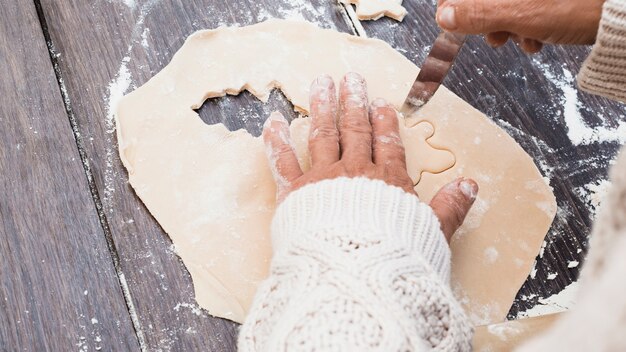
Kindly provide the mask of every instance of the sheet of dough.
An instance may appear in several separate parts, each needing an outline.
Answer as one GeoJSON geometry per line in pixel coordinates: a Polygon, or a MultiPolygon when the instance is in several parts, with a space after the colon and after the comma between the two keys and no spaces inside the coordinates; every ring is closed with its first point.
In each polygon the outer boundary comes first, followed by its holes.
{"type": "MultiPolygon", "coordinates": [[[[190,36],[168,65],[152,79],[120,100],[116,116],[120,156],[129,174],[130,183],[149,210],[169,235],[193,279],[197,303],[214,315],[242,323],[258,283],[267,275],[271,252],[269,225],[275,206],[275,188],[264,153],[262,141],[241,130],[230,132],[221,124],[207,126],[194,111],[208,98],[248,90],[262,100],[266,100],[272,88],[279,87],[299,111],[308,112],[308,89],[314,78],[326,72],[337,80],[349,71],[360,72],[367,80],[371,97],[382,97],[399,107],[418,72],[417,67],[382,41],[356,37],[317,27],[305,22],[272,20],[252,26],[201,31],[190,36]]],[[[504,319],[517,291],[526,278],[556,211],[554,196],[531,159],[516,142],[481,113],[442,87],[413,123],[423,119],[435,127],[435,135],[427,141],[443,159],[455,153],[455,165],[449,170],[439,174],[424,173],[416,189],[427,202],[435,189],[459,175],[476,178],[482,189],[475,206],[453,244],[453,288],[476,324],[499,322],[504,319]]],[[[300,140],[300,152],[305,148],[307,119],[300,119],[292,123],[293,134],[300,140]]],[[[416,148],[408,147],[413,176],[428,165],[420,163],[416,148]]],[[[417,140],[405,140],[405,144],[423,143],[424,133],[417,132],[417,140]]]]}
{"type": "Polygon", "coordinates": [[[384,16],[392,18],[398,21],[402,21],[407,13],[406,9],[402,6],[402,0],[341,0],[339,1],[345,4],[356,4],[356,14],[360,20],[376,20],[384,16]]]}

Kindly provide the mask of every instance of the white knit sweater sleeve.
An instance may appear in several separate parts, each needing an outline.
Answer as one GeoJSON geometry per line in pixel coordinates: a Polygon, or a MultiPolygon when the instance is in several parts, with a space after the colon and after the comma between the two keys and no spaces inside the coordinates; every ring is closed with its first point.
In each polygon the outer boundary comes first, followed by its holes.
{"type": "Polygon", "coordinates": [[[450,251],[431,208],[412,195],[382,182],[361,178],[339,178],[306,186],[292,193],[278,208],[272,224],[272,235],[274,254],[269,278],[260,285],[248,316],[240,331],[239,351],[395,351],[466,351],[471,349],[472,327],[449,290],[450,251]]]}
{"type": "Polygon", "coordinates": [[[590,55],[586,60],[578,76],[578,80],[580,88],[591,93],[600,95],[617,100],[626,101],[626,0],[607,0],[604,4],[602,17],[595,44],[590,55]]]}

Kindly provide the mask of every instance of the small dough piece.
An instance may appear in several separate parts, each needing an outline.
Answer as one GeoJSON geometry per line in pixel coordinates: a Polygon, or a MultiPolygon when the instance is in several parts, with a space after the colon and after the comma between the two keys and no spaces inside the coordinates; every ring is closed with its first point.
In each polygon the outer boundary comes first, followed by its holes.
{"type": "MultiPolygon", "coordinates": [[[[250,26],[201,31],[190,36],[168,65],[148,82],[123,98],[118,105],[116,117],[120,156],[128,171],[130,184],[155,218],[169,235],[193,279],[197,302],[213,315],[243,322],[258,283],[266,277],[271,256],[269,226],[275,207],[275,186],[265,155],[262,141],[243,130],[229,132],[223,124],[206,125],[194,111],[208,98],[238,93],[246,89],[265,102],[273,88],[280,88],[300,113],[309,111],[308,92],[311,82],[321,74],[330,74],[337,82],[347,71],[359,72],[367,80],[370,98],[382,97],[397,107],[401,106],[418,72],[417,67],[383,41],[356,37],[320,28],[305,22],[273,20],[250,26]]],[[[505,317],[517,291],[526,278],[556,212],[554,196],[531,159],[515,141],[480,112],[442,87],[427,105],[401,129],[413,178],[423,175],[416,189],[424,201],[428,201],[439,187],[461,175],[476,179],[481,188],[477,202],[452,244],[453,288],[475,323],[501,322],[505,317]],[[454,164],[449,170],[436,174],[421,171],[444,169],[454,164]],[[424,161],[432,157],[438,162],[424,161]]],[[[297,119],[290,125],[300,160],[305,166],[309,159],[306,150],[308,119],[297,119]]]]}
{"type": "Polygon", "coordinates": [[[341,0],[339,1],[345,4],[356,4],[356,13],[360,21],[361,20],[376,20],[384,16],[392,18],[398,21],[402,21],[407,13],[406,9],[402,6],[402,0],[341,0]]]}

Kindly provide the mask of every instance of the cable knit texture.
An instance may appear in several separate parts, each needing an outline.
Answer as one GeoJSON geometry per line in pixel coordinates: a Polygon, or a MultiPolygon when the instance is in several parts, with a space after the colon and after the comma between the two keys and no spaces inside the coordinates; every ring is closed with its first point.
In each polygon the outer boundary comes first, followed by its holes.
{"type": "Polygon", "coordinates": [[[607,0],[604,5],[602,17],[595,45],[585,63],[578,76],[579,85],[583,90],[617,100],[626,100],[626,0],[607,0]]]}
{"type": "Polygon", "coordinates": [[[449,290],[450,252],[437,220],[430,207],[420,202],[416,197],[383,182],[360,178],[352,179],[340,178],[309,185],[292,193],[278,208],[272,224],[274,254],[269,278],[259,287],[249,314],[239,334],[239,351],[427,351],[469,351],[472,332],[471,325],[449,290]]]}

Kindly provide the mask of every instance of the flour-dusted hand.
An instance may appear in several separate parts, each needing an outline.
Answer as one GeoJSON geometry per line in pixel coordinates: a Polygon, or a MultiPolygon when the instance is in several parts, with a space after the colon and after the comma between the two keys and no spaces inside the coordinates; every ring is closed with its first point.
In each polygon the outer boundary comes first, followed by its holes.
{"type": "Polygon", "coordinates": [[[456,32],[471,34],[485,34],[487,42],[496,47],[503,45],[510,39],[514,40],[524,51],[531,53],[538,52],[542,47],[543,43],[562,44],[593,44],[595,40],[602,12],[602,7],[605,0],[440,0],[437,15],[437,21],[443,29],[456,32]]]}
{"type": "MultiPolygon", "coordinates": [[[[263,137],[267,147],[268,157],[277,185],[277,198],[280,203],[291,192],[305,185],[328,179],[334,179],[340,177],[364,177],[381,180],[390,185],[396,186],[416,196],[413,182],[407,172],[405,152],[400,138],[397,114],[394,108],[381,99],[376,99],[369,106],[365,79],[355,73],[349,73],[342,79],[339,89],[339,102],[334,83],[330,76],[321,76],[312,83],[310,96],[311,114],[312,119],[309,140],[309,146],[312,165],[310,171],[302,172],[290,136],[288,123],[280,113],[276,112],[269,117],[264,126],[263,137]]],[[[462,223],[476,197],[478,186],[473,180],[459,178],[441,189],[433,199],[430,204],[440,221],[442,230],[448,241],[462,223]]]]}

